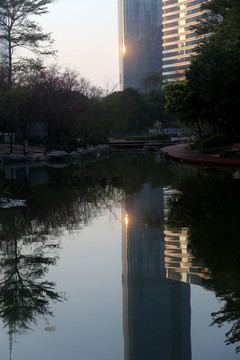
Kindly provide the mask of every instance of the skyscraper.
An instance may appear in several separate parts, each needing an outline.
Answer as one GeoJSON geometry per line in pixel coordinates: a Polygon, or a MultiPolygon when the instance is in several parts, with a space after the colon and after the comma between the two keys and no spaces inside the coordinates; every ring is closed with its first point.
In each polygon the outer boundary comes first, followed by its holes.
{"type": "Polygon", "coordinates": [[[194,48],[199,40],[191,26],[196,25],[198,20],[202,18],[203,12],[200,6],[207,0],[119,0],[119,42],[120,64],[120,88],[122,90],[129,86],[135,88],[143,88],[143,79],[150,74],[157,71],[167,80],[182,79],[186,68],[188,68],[194,48]]]}
{"type": "Polygon", "coordinates": [[[163,70],[162,75],[170,81],[176,78],[183,78],[185,69],[189,66],[194,47],[196,46],[198,39],[195,33],[190,27],[197,24],[198,20],[202,18],[203,11],[201,10],[201,6],[204,0],[162,0],[163,4],[163,70]]]}
{"type": "Polygon", "coordinates": [[[120,69],[120,88],[122,90],[128,87],[138,88],[142,88],[143,84],[143,79],[149,74],[157,71],[161,73],[162,63],[162,0],[119,0],[119,25],[120,69]]]}

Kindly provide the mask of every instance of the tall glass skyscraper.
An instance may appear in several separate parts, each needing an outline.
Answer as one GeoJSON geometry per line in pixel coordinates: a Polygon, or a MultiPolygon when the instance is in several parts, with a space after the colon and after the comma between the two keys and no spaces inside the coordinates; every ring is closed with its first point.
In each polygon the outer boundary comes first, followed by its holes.
{"type": "Polygon", "coordinates": [[[162,0],[119,0],[119,25],[120,69],[120,88],[122,90],[128,87],[138,88],[142,88],[143,84],[143,80],[147,75],[156,71],[161,72],[162,64],[162,0]]]}
{"type": "Polygon", "coordinates": [[[194,48],[198,41],[195,33],[191,28],[191,26],[196,25],[199,19],[201,19],[203,13],[201,9],[201,5],[206,0],[162,0],[163,4],[163,69],[163,76],[170,81],[177,78],[179,79],[183,78],[185,69],[188,68],[194,48]]]}
{"type": "Polygon", "coordinates": [[[198,41],[195,33],[190,27],[196,25],[198,21],[202,16],[201,4],[207,0],[119,0],[119,35],[120,69],[120,85],[121,91],[127,87],[143,88],[143,80],[147,75],[156,71],[160,72],[167,81],[184,78],[184,74],[185,70],[189,65],[194,48],[198,41]]]}

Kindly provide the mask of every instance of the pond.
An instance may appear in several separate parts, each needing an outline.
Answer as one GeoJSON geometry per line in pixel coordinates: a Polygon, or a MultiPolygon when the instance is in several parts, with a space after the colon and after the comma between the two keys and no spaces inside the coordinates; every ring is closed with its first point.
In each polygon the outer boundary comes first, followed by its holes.
{"type": "Polygon", "coordinates": [[[240,334],[240,263],[239,224],[240,202],[240,172],[236,170],[226,170],[199,168],[161,160],[155,153],[145,154],[118,154],[96,162],[86,161],[63,167],[36,167],[8,168],[0,170],[0,179],[2,198],[10,198],[7,208],[1,200],[0,217],[0,275],[0,359],[25,360],[64,360],[68,359],[77,360],[199,360],[206,359],[229,360],[239,358],[240,334]]]}

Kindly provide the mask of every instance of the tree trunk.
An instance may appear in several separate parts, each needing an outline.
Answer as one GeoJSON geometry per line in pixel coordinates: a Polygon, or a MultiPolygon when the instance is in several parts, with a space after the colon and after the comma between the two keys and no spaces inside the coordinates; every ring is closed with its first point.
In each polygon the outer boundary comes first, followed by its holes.
{"type": "Polygon", "coordinates": [[[49,154],[52,150],[52,135],[48,133],[46,148],[44,154],[45,156],[48,152],[49,154]]]}
{"type": "Polygon", "coordinates": [[[198,134],[200,138],[202,135],[200,124],[199,119],[197,119],[197,124],[198,134]]]}
{"type": "Polygon", "coordinates": [[[8,37],[8,82],[11,87],[12,84],[12,53],[11,36],[9,32],[8,37]]]}
{"type": "Polygon", "coordinates": [[[10,152],[12,155],[13,151],[13,132],[9,133],[8,134],[10,141],[10,152]]]}

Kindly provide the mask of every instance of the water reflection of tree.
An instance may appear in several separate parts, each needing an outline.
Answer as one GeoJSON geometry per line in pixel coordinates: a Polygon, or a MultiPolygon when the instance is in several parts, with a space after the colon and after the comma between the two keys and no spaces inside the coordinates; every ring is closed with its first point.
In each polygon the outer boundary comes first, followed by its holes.
{"type": "MultiPolygon", "coordinates": [[[[205,264],[210,270],[212,274],[212,285],[218,298],[224,302],[224,304],[220,311],[212,313],[213,320],[212,325],[216,324],[221,327],[226,322],[231,324],[231,328],[226,334],[226,344],[236,343],[240,341],[240,254],[239,231],[240,195],[240,181],[234,179],[231,172],[225,173],[210,171],[199,170],[195,175],[186,177],[178,184],[177,188],[180,192],[175,198],[170,201],[169,226],[189,227],[189,236],[192,250],[197,260],[205,264]]],[[[240,352],[239,345],[235,351],[240,352]]]]}
{"type": "Polygon", "coordinates": [[[51,302],[64,301],[65,297],[56,290],[56,283],[45,279],[50,265],[55,265],[58,258],[58,250],[60,246],[60,234],[66,230],[70,231],[80,227],[84,223],[89,223],[105,209],[111,210],[122,198],[122,193],[109,184],[86,182],[85,186],[74,184],[68,176],[63,183],[59,172],[54,172],[50,178],[49,183],[43,186],[31,186],[25,178],[22,183],[12,182],[10,192],[18,197],[27,198],[27,207],[7,209],[0,209],[0,303],[0,314],[4,324],[8,329],[9,333],[23,333],[30,329],[32,324],[37,322],[39,317],[47,318],[53,315],[51,308],[51,302]]]}
{"type": "Polygon", "coordinates": [[[18,225],[17,218],[12,217],[11,225],[11,231],[4,233],[5,239],[1,239],[0,248],[0,264],[1,268],[0,281],[0,315],[9,333],[23,333],[30,328],[32,323],[36,323],[39,316],[46,318],[53,315],[50,309],[51,302],[58,302],[64,300],[64,296],[55,290],[55,283],[44,279],[50,265],[55,265],[57,257],[56,249],[59,247],[57,243],[50,242],[45,239],[36,238],[31,241],[26,237],[19,238],[18,225]]]}

